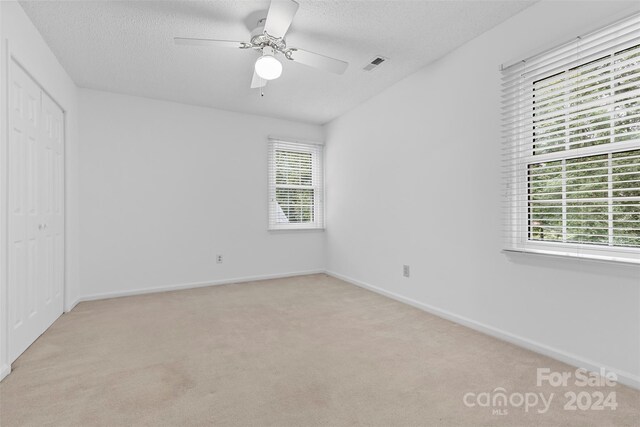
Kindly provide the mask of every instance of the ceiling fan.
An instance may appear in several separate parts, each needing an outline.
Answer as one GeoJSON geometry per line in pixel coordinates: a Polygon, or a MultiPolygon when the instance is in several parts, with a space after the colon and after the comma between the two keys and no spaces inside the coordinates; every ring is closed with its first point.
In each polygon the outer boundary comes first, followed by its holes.
{"type": "Polygon", "coordinates": [[[282,70],[282,64],[275,55],[282,54],[286,59],[329,72],[342,75],[348,66],[347,62],[301,49],[286,46],[285,36],[299,7],[298,2],[291,0],[272,0],[266,17],[258,21],[256,28],[252,31],[248,42],[209,39],[176,37],[174,39],[175,43],[181,45],[189,45],[236,48],[241,49],[251,49],[262,52],[255,62],[251,88],[258,88],[266,86],[267,81],[280,77],[282,70]]]}

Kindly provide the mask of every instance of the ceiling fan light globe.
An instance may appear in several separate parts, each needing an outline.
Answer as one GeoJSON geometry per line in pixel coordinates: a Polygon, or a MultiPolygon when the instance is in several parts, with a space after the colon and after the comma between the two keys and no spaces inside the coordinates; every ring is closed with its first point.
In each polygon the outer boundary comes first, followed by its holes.
{"type": "Polygon", "coordinates": [[[282,65],[278,59],[271,55],[263,55],[256,60],[255,66],[255,70],[259,77],[265,80],[272,80],[276,79],[281,76],[282,72],[282,65]]]}

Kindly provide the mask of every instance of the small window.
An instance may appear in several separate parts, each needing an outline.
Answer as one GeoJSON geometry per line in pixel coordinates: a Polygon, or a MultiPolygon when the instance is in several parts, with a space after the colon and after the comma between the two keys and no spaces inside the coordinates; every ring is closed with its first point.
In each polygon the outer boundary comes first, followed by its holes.
{"type": "Polygon", "coordinates": [[[319,144],[307,143],[269,139],[269,229],[273,230],[288,229],[324,229],[322,156],[323,146],[319,144]]]}

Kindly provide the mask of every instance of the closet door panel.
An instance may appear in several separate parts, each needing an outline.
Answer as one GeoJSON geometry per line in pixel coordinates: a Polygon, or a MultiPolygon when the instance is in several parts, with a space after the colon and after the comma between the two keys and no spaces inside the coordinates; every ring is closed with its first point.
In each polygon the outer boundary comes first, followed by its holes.
{"type": "Polygon", "coordinates": [[[43,93],[42,98],[42,114],[43,118],[42,135],[45,168],[44,169],[42,196],[44,229],[42,234],[45,239],[46,265],[45,269],[47,278],[48,297],[45,301],[46,309],[51,312],[49,317],[50,325],[63,311],[64,261],[64,123],[64,113],[60,108],[48,95],[43,93]]]}
{"type": "Polygon", "coordinates": [[[62,312],[63,306],[64,266],[64,194],[63,189],[64,153],[63,114],[59,107],[49,98],[21,66],[10,60],[10,71],[8,165],[8,277],[9,345],[10,361],[14,360],[49,327],[62,312]]]}
{"type": "Polygon", "coordinates": [[[40,306],[38,297],[40,254],[40,236],[38,232],[38,225],[41,221],[38,196],[40,168],[40,148],[39,144],[41,103],[40,98],[40,89],[26,73],[12,61],[9,104],[10,123],[8,155],[8,199],[9,203],[8,230],[8,270],[9,284],[8,291],[9,313],[9,350],[13,359],[31,344],[34,335],[38,329],[40,306]]]}

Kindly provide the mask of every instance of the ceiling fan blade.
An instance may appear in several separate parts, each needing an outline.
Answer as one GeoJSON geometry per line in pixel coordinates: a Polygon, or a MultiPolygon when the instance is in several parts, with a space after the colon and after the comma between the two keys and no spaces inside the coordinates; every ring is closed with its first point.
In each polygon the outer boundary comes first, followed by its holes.
{"type": "Polygon", "coordinates": [[[270,5],[265,24],[264,31],[273,37],[278,38],[283,38],[288,30],[297,11],[300,4],[292,0],[272,0],[270,5]]]}
{"type": "Polygon", "coordinates": [[[191,38],[175,37],[174,40],[175,44],[182,45],[204,46],[217,47],[224,47],[244,49],[249,48],[250,44],[245,42],[222,40],[207,39],[195,38],[191,38]]]}
{"type": "Polygon", "coordinates": [[[253,77],[251,83],[251,88],[256,88],[265,87],[267,84],[267,80],[260,78],[254,70],[253,77]]]}
{"type": "Polygon", "coordinates": [[[336,74],[343,74],[349,65],[348,62],[343,61],[319,54],[295,48],[296,49],[291,49],[288,58],[296,62],[312,67],[336,74]]]}

